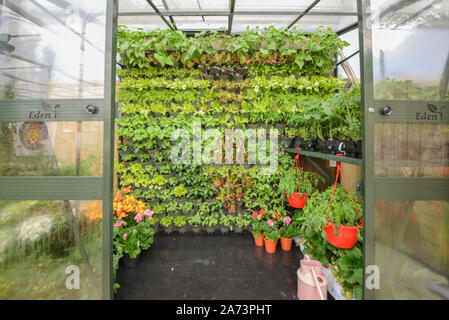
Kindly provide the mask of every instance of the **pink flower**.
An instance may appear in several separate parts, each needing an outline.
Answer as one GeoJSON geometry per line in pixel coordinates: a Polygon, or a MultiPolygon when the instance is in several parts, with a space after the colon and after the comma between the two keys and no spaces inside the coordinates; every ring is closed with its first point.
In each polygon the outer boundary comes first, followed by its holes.
{"type": "Polygon", "coordinates": [[[270,218],[267,222],[270,226],[274,226],[275,224],[270,218]]]}
{"type": "Polygon", "coordinates": [[[118,222],[114,225],[114,227],[119,228],[124,224],[126,223],[126,222],[122,220],[118,222]]]}
{"type": "Polygon", "coordinates": [[[284,223],[286,223],[288,225],[291,223],[292,219],[288,216],[287,216],[283,219],[284,223]]]}
{"type": "Polygon", "coordinates": [[[154,213],[152,210],[145,210],[143,214],[147,217],[152,217],[154,213]]]}
{"type": "Polygon", "coordinates": [[[128,235],[126,232],[123,236],[124,239],[126,239],[128,235]]]}
{"type": "Polygon", "coordinates": [[[136,217],[135,215],[134,220],[138,223],[140,223],[143,218],[143,214],[141,213],[137,214],[136,213],[136,217]]]}

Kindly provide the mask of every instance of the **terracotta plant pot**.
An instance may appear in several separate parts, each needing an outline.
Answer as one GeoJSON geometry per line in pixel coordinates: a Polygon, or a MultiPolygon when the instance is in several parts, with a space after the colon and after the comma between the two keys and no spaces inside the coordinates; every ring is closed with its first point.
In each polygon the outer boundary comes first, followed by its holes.
{"type": "Polygon", "coordinates": [[[260,247],[263,246],[264,246],[264,236],[265,235],[261,234],[256,238],[253,232],[254,242],[255,240],[255,245],[260,247]]]}
{"type": "Polygon", "coordinates": [[[276,248],[278,241],[279,240],[274,241],[268,240],[264,238],[265,250],[268,253],[272,253],[272,254],[276,252],[276,248]]]}
{"type": "Polygon", "coordinates": [[[307,202],[308,195],[305,193],[303,193],[301,197],[299,192],[294,192],[294,193],[290,195],[290,198],[287,193],[286,195],[287,199],[290,206],[296,208],[304,208],[304,207],[307,203],[307,202]]]}
{"type": "Polygon", "coordinates": [[[327,235],[327,239],[330,244],[338,248],[345,249],[349,249],[353,248],[357,241],[357,237],[359,230],[360,226],[346,226],[340,225],[338,228],[338,235],[335,235],[335,231],[336,224],[332,222],[327,221],[327,225],[324,229],[327,235]]]}
{"type": "Polygon", "coordinates": [[[281,245],[282,250],[287,251],[291,251],[292,243],[292,237],[288,238],[281,237],[280,239],[281,245]]]}

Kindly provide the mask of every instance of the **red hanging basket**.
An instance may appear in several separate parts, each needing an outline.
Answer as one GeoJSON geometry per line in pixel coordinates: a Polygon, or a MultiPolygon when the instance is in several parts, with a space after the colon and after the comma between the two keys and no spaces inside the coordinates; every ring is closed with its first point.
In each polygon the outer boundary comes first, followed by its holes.
{"type": "MultiPolygon", "coordinates": [[[[303,208],[307,203],[308,194],[304,193],[301,194],[299,174],[301,169],[299,161],[299,155],[298,153],[295,157],[294,163],[291,169],[292,171],[295,166],[296,166],[297,173],[298,179],[298,192],[295,192],[291,194],[288,194],[285,190],[286,197],[290,206],[294,208],[303,208]]],[[[300,148],[296,148],[296,150],[301,150],[300,148]]]]}
{"type": "Polygon", "coordinates": [[[360,227],[358,226],[346,226],[340,225],[338,228],[338,235],[335,235],[335,230],[336,224],[332,222],[327,221],[327,225],[324,229],[327,235],[327,239],[330,244],[336,247],[343,249],[350,249],[354,247],[357,241],[357,237],[360,227]]]}
{"type": "Polygon", "coordinates": [[[305,193],[303,193],[301,197],[300,192],[295,192],[289,196],[286,192],[286,195],[287,199],[290,206],[296,208],[304,208],[304,207],[307,203],[307,199],[309,196],[305,193]]]}
{"type": "MultiPolygon", "coordinates": [[[[327,216],[326,219],[327,225],[323,228],[327,235],[327,241],[332,245],[338,248],[345,249],[350,249],[354,247],[357,241],[357,236],[360,228],[363,227],[363,222],[360,218],[359,223],[361,224],[358,226],[346,226],[340,225],[338,228],[338,233],[339,234],[335,235],[336,224],[328,221],[327,216]]],[[[329,202],[328,209],[332,201],[333,195],[335,191],[338,180],[339,175],[341,172],[341,163],[337,161],[337,169],[336,178],[332,194],[329,202]]],[[[350,194],[349,190],[342,175],[341,177],[344,185],[349,194],[350,194]]],[[[356,210],[357,214],[360,216],[358,211],[356,210]]],[[[342,156],[342,154],[338,154],[338,156],[342,156]]]]}

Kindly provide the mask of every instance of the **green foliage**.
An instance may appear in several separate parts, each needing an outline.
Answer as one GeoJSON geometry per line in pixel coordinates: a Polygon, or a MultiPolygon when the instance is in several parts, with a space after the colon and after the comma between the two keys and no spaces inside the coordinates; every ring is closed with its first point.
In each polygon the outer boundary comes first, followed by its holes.
{"type": "Polygon", "coordinates": [[[174,187],[173,191],[173,195],[178,198],[182,198],[183,197],[187,194],[187,190],[183,184],[181,184],[175,187],[174,187]]]}
{"type": "Polygon", "coordinates": [[[195,66],[201,66],[205,69],[210,69],[209,65],[238,64],[243,66],[256,65],[284,65],[288,62],[291,67],[281,69],[293,73],[329,75],[332,71],[335,63],[335,58],[340,50],[348,44],[340,39],[331,29],[324,30],[320,29],[312,33],[299,31],[294,28],[288,30],[271,27],[260,29],[247,30],[241,36],[220,34],[216,32],[200,33],[190,38],[180,31],[164,30],[157,29],[147,32],[140,28],[135,31],[131,31],[120,25],[117,34],[118,53],[120,57],[119,63],[122,67],[131,68],[150,69],[154,75],[153,66],[160,66],[164,69],[175,66],[182,65],[190,69],[195,66]],[[217,53],[217,49],[225,50],[217,53]]]}
{"type": "Polygon", "coordinates": [[[171,225],[173,221],[173,219],[172,215],[168,214],[167,215],[163,217],[160,219],[160,223],[163,227],[167,227],[171,225]]]}
{"type": "MultiPolygon", "coordinates": [[[[301,169],[299,172],[299,184],[301,191],[301,196],[304,192],[309,195],[313,193],[316,189],[319,183],[325,181],[322,176],[315,172],[309,171],[305,171],[301,169]]],[[[298,192],[298,175],[297,168],[293,168],[293,170],[286,170],[284,174],[281,178],[279,182],[278,189],[278,193],[282,194],[286,192],[289,197],[295,192],[298,192]]]]}
{"type": "Polygon", "coordinates": [[[165,208],[166,212],[172,215],[176,215],[180,208],[180,203],[178,201],[174,200],[170,201],[171,202],[166,203],[165,208]]]}
{"type": "Polygon", "coordinates": [[[349,90],[343,90],[336,94],[324,98],[314,97],[316,98],[298,100],[296,104],[299,112],[291,113],[287,119],[287,125],[292,127],[298,130],[295,135],[308,139],[345,139],[360,140],[362,136],[361,121],[361,105],[360,88],[356,87],[349,90]]]}
{"type": "Polygon", "coordinates": [[[209,227],[209,228],[217,225],[219,221],[219,214],[217,213],[210,213],[209,215],[205,216],[201,224],[202,226],[209,227]]]}
{"type": "Polygon", "coordinates": [[[262,226],[262,228],[265,239],[272,241],[277,241],[280,237],[281,236],[278,225],[277,224],[271,225],[270,226],[269,221],[273,221],[272,219],[268,219],[262,226]]]}
{"type": "Polygon", "coordinates": [[[333,186],[330,186],[326,191],[321,193],[317,192],[313,193],[306,207],[300,211],[298,210],[292,218],[295,224],[299,225],[300,236],[306,239],[306,244],[305,253],[310,254],[324,265],[330,265],[337,266],[336,275],[340,280],[342,286],[351,293],[353,291],[356,298],[361,299],[361,291],[363,263],[362,250],[363,246],[362,241],[362,236],[359,231],[358,241],[353,249],[340,249],[335,247],[327,242],[327,235],[323,229],[327,225],[326,218],[330,221],[335,222],[337,226],[336,233],[339,225],[345,225],[350,226],[359,225],[359,219],[363,214],[361,206],[354,198],[353,194],[349,195],[344,187],[339,185],[335,191],[331,205],[328,210],[328,205],[332,192],[333,186]],[[358,215],[356,209],[360,215],[358,215]]]}
{"type": "Polygon", "coordinates": [[[161,216],[165,211],[165,205],[161,203],[162,204],[158,204],[153,207],[153,210],[156,215],[160,215],[161,216]]]}
{"type": "Polygon", "coordinates": [[[189,224],[195,227],[200,226],[203,218],[203,215],[199,212],[198,212],[194,215],[192,215],[188,217],[188,220],[189,224]]]}
{"type": "Polygon", "coordinates": [[[114,228],[114,247],[116,253],[122,253],[124,249],[128,253],[131,259],[136,258],[140,254],[141,250],[145,250],[149,248],[154,239],[153,240],[154,230],[150,226],[149,221],[145,221],[130,227],[123,228],[114,228]],[[126,238],[125,238],[124,234],[127,234],[126,238]]]}
{"type": "Polygon", "coordinates": [[[234,215],[226,214],[222,214],[219,219],[219,223],[223,225],[224,226],[232,228],[233,223],[234,225],[235,220],[234,215]]]}
{"type": "Polygon", "coordinates": [[[187,221],[187,217],[183,215],[178,215],[180,216],[175,217],[173,221],[174,221],[174,223],[177,227],[181,227],[185,225],[186,225],[187,221]]]}
{"type": "Polygon", "coordinates": [[[251,225],[251,220],[249,215],[245,213],[244,214],[240,213],[238,213],[238,214],[234,216],[234,225],[240,228],[247,227],[250,225],[251,225]]]}
{"type": "Polygon", "coordinates": [[[293,223],[287,224],[283,223],[279,229],[280,236],[286,238],[290,238],[294,236],[297,236],[298,231],[297,230],[297,225],[296,225],[293,223]]]}
{"type": "Polygon", "coordinates": [[[155,186],[156,189],[159,189],[163,187],[167,182],[167,180],[161,175],[157,174],[156,173],[152,179],[151,178],[150,184],[155,186]]]}
{"type": "Polygon", "coordinates": [[[342,280],[344,289],[353,289],[354,294],[356,299],[361,300],[362,298],[363,291],[361,284],[363,284],[363,253],[361,249],[357,246],[353,248],[348,250],[336,260],[337,271],[337,277],[341,276],[342,280]]]}

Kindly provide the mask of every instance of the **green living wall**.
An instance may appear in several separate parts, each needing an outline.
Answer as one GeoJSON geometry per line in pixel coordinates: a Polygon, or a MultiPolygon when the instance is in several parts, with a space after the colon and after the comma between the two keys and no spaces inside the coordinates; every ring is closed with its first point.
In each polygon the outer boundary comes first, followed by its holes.
{"type": "MultiPolygon", "coordinates": [[[[271,214],[275,212],[283,216],[299,217],[300,211],[289,207],[283,189],[278,187],[291,169],[293,157],[284,150],[289,147],[336,152],[335,141],[351,142],[355,144],[361,140],[361,126],[360,93],[357,88],[345,89],[346,83],[342,78],[333,76],[338,52],[346,45],[332,30],[318,30],[312,33],[272,28],[249,30],[238,36],[219,32],[203,32],[189,37],[184,32],[171,30],[133,31],[120,27],[118,33],[119,70],[120,86],[118,97],[122,103],[121,116],[117,119],[119,142],[119,157],[116,167],[120,187],[130,187],[138,199],[144,200],[153,211],[157,229],[167,232],[188,230],[213,232],[217,230],[241,232],[251,227],[251,214],[262,209],[271,214]],[[273,142],[258,142],[255,149],[232,138],[226,148],[226,129],[263,129],[258,133],[266,137],[276,137],[277,146],[273,142]],[[171,159],[173,148],[191,149],[184,163],[173,163],[171,159]],[[226,155],[238,148],[244,149],[244,165],[231,158],[226,165],[226,155]],[[223,134],[222,144],[205,138],[205,129],[216,129],[223,134]],[[196,161],[193,147],[200,145],[213,162],[196,161]],[[177,129],[182,129],[188,138],[179,135],[171,138],[177,129]],[[263,170],[274,167],[272,174],[262,174],[263,170]],[[197,140],[194,134],[199,130],[203,136],[197,140]],[[248,163],[256,155],[256,163],[248,163]]],[[[321,251],[325,263],[335,262],[341,249],[327,249],[325,244],[321,251]]],[[[359,243],[356,254],[357,268],[361,270],[361,252],[359,243]]],[[[310,195],[315,191],[311,183],[310,195]]],[[[346,285],[352,287],[356,279],[346,285]]]]}

